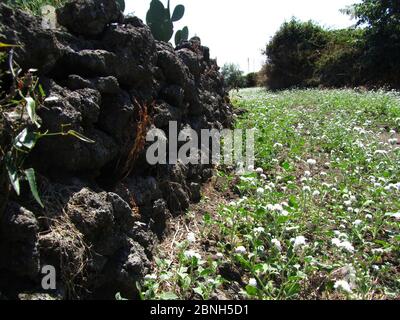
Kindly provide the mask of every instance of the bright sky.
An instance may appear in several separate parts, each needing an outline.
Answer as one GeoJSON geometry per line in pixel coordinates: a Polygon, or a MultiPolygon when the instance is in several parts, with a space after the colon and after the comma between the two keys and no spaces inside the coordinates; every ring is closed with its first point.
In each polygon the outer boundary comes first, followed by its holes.
{"type": "MultiPolygon", "coordinates": [[[[174,25],[176,31],[186,25],[189,27],[190,37],[196,35],[200,37],[203,45],[210,47],[211,56],[217,60],[220,66],[227,62],[238,64],[244,72],[258,71],[265,59],[261,53],[267,43],[284,21],[294,16],[304,21],[311,19],[326,27],[339,28],[351,26],[355,23],[348,16],[341,14],[339,10],[360,0],[171,0],[171,8],[180,3],[186,6],[186,11],[183,19],[174,25]]],[[[144,21],[151,0],[126,0],[126,13],[133,13],[144,21]]],[[[167,0],[161,0],[166,6],[167,0]]]]}

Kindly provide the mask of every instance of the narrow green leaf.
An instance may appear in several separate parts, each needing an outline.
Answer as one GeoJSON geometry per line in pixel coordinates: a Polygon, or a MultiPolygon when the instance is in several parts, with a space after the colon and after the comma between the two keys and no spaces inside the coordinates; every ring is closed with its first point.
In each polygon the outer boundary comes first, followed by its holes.
{"type": "Polygon", "coordinates": [[[31,192],[34,198],[43,209],[44,207],[44,206],[40,198],[37,188],[35,172],[33,168],[31,168],[26,170],[25,171],[25,175],[29,184],[31,192]]]}
{"type": "Polygon", "coordinates": [[[38,121],[38,117],[36,113],[36,103],[34,99],[30,97],[27,97],[23,99],[26,101],[26,106],[28,115],[32,122],[39,128],[40,128],[40,124],[38,121]]]}
{"type": "Polygon", "coordinates": [[[9,48],[22,47],[19,45],[14,45],[8,44],[1,42],[0,43],[0,49],[3,48],[9,48]]]}
{"type": "Polygon", "coordinates": [[[70,135],[75,137],[84,142],[91,143],[95,143],[95,141],[90,139],[78,132],[74,130],[69,130],[67,133],[67,135],[70,135]]]}
{"type": "Polygon", "coordinates": [[[38,85],[39,92],[42,98],[44,98],[46,95],[44,90],[41,84],[38,85]]]}
{"type": "Polygon", "coordinates": [[[14,146],[18,149],[27,148],[25,149],[32,150],[34,147],[38,139],[38,135],[37,135],[33,132],[28,131],[28,129],[26,128],[18,134],[14,141],[14,146]]]}
{"type": "Polygon", "coordinates": [[[17,168],[15,166],[13,162],[12,162],[9,154],[7,154],[5,163],[9,178],[11,184],[15,191],[18,196],[20,195],[20,181],[17,168]]]}
{"type": "Polygon", "coordinates": [[[299,207],[299,205],[295,196],[293,196],[293,195],[289,197],[289,206],[292,208],[298,209],[299,207]]]}

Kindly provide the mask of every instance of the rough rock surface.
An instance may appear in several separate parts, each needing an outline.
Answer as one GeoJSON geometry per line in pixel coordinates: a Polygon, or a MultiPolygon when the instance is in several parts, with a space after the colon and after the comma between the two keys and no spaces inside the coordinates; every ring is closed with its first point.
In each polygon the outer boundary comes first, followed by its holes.
{"type": "MultiPolygon", "coordinates": [[[[183,42],[176,49],[170,44],[154,40],[150,29],[137,17],[123,17],[112,0],[74,0],[57,11],[58,21],[61,27],[55,30],[43,30],[39,19],[0,3],[0,22],[7,42],[22,44],[15,52],[16,60],[23,70],[35,68],[39,70],[40,81],[47,95],[53,97],[37,110],[42,120],[42,129],[51,132],[74,130],[95,141],[92,145],[72,137],[60,136],[40,140],[27,162],[37,169],[39,189],[45,204],[45,209],[38,208],[29,197],[29,192],[24,192],[26,198],[19,198],[12,194],[0,221],[0,295],[11,298],[35,296],[39,297],[84,298],[92,297],[111,298],[118,292],[133,298],[136,292],[135,281],[142,279],[148,270],[153,248],[163,236],[168,218],[186,210],[191,202],[200,200],[200,185],[212,175],[211,165],[149,165],[144,159],[145,149],[137,150],[132,160],[131,151],[135,149],[144,115],[151,120],[147,125],[165,130],[168,138],[168,121],[177,121],[178,129],[189,128],[196,130],[229,127],[232,121],[231,109],[221,74],[207,47],[202,46],[199,37],[183,42]],[[41,292],[41,270],[43,265],[54,265],[57,271],[57,292],[41,292]],[[129,177],[123,169],[130,165],[129,177]]],[[[4,171],[0,170],[0,183],[4,182],[4,171]]]]}

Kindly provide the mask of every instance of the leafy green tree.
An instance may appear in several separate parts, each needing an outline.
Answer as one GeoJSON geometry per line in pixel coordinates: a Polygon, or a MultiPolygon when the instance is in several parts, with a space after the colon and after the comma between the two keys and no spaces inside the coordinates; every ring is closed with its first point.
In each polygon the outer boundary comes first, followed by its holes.
{"type": "Polygon", "coordinates": [[[241,88],[245,86],[245,79],[243,75],[243,71],[241,71],[239,66],[235,64],[231,63],[226,63],[222,68],[221,72],[224,77],[225,81],[225,84],[232,89],[235,88],[241,88]]]}
{"type": "Polygon", "coordinates": [[[314,75],[315,65],[328,41],[327,31],[322,28],[311,21],[303,22],[293,18],[289,22],[285,22],[267,45],[265,53],[267,57],[267,86],[271,89],[283,89],[293,87],[304,87],[312,85],[314,75]]]}
{"type": "Polygon", "coordinates": [[[251,72],[253,73],[247,73],[249,74],[245,75],[245,87],[248,88],[256,87],[257,85],[257,73],[251,72]]]}
{"type": "Polygon", "coordinates": [[[348,29],[333,30],[329,31],[329,40],[321,56],[316,65],[315,74],[319,84],[328,87],[338,87],[364,85],[364,80],[365,66],[363,65],[361,60],[365,45],[364,34],[364,30],[359,28],[346,28],[348,29]]]}
{"type": "Polygon", "coordinates": [[[365,41],[366,45],[363,59],[369,74],[367,76],[368,80],[372,82],[382,82],[393,86],[400,87],[400,0],[363,0],[362,2],[347,8],[344,12],[353,16],[357,21],[357,25],[365,28],[365,41]]]}

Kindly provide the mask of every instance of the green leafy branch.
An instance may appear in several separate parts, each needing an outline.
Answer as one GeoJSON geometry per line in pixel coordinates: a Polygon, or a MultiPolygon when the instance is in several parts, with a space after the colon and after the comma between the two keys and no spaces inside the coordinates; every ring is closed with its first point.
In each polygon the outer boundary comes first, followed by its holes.
{"type": "Polygon", "coordinates": [[[26,73],[21,75],[22,71],[16,65],[13,59],[13,51],[16,46],[0,43],[0,49],[9,49],[8,72],[12,78],[12,83],[10,88],[8,94],[0,95],[0,129],[2,134],[6,133],[9,142],[4,145],[0,145],[0,155],[1,163],[5,165],[6,170],[8,174],[9,182],[18,196],[21,194],[21,181],[27,181],[33,197],[42,208],[44,206],[39,195],[36,179],[36,174],[34,168],[25,168],[24,163],[26,158],[34,148],[39,140],[45,137],[58,136],[72,136],[86,143],[94,143],[94,141],[74,130],[67,130],[69,125],[63,125],[60,132],[56,132],[52,133],[48,131],[40,132],[41,120],[36,111],[44,104],[46,96],[44,91],[39,82],[39,78],[34,74],[37,70],[31,69],[26,73]]]}

